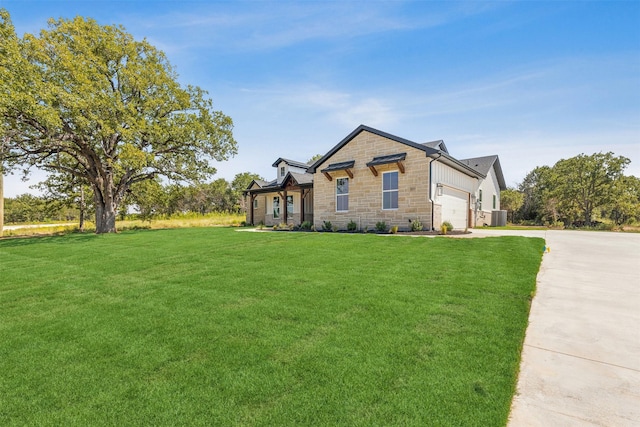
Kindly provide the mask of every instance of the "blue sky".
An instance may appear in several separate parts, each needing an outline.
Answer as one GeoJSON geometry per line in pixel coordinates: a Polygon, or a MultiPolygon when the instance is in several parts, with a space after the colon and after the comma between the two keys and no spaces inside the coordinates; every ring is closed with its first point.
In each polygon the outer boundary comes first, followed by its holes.
{"type": "MultiPolygon", "coordinates": [[[[145,38],[165,52],[184,84],[193,84],[207,90],[216,108],[233,118],[240,153],[231,160],[217,164],[218,176],[231,180],[236,173],[250,171],[269,179],[276,178],[272,162],[281,157],[304,161],[316,154],[324,154],[361,123],[419,143],[443,138],[452,156],[460,158],[499,154],[507,184],[514,187],[531,169],[577,155],[611,151],[633,161],[625,173],[640,176],[640,1],[496,1],[492,2],[386,1],[79,1],[54,1],[0,0],[0,7],[8,9],[19,36],[46,28],[48,18],[90,16],[102,24],[121,24],[137,39],[145,38]]],[[[42,176],[37,173],[25,184],[16,175],[5,178],[5,197],[24,193],[42,176]]]]}

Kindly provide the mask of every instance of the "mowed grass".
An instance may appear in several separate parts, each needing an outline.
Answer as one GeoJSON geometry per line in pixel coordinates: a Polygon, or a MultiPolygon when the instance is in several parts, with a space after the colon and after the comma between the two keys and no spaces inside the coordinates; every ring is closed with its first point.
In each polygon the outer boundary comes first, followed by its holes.
{"type": "Polygon", "coordinates": [[[337,234],[331,233],[241,232],[227,228],[186,229],[129,231],[114,235],[73,235],[0,241],[0,425],[100,426],[105,425],[239,425],[262,426],[310,425],[353,426],[398,425],[505,426],[517,376],[521,347],[544,241],[515,237],[463,239],[337,234]]]}

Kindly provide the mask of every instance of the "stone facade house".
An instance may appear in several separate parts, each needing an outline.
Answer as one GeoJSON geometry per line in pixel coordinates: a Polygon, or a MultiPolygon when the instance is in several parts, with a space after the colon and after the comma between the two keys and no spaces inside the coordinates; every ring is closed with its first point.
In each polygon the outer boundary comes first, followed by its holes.
{"type": "Polygon", "coordinates": [[[500,190],[506,188],[498,156],[492,156],[461,160],[451,157],[443,140],[418,143],[361,125],[311,165],[279,157],[273,164],[277,171],[277,178],[271,182],[253,181],[246,191],[247,203],[247,223],[273,225],[282,223],[299,224],[308,220],[319,230],[325,220],[342,229],[346,229],[349,222],[356,222],[358,229],[374,229],[377,222],[384,222],[389,226],[398,226],[398,230],[408,230],[413,220],[419,220],[426,230],[439,228],[443,221],[450,221],[456,230],[492,223],[492,215],[500,209],[500,190]]]}

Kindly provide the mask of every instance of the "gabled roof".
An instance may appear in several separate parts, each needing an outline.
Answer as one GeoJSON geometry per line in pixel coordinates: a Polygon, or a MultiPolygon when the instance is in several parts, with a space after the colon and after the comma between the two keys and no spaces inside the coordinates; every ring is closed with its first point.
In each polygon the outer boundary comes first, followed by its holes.
{"type": "Polygon", "coordinates": [[[288,172],[281,182],[280,184],[275,180],[268,182],[260,180],[253,180],[243,194],[252,193],[261,193],[277,191],[285,188],[289,178],[296,182],[295,183],[301,187],[311,187],[313,184],[313,175],[308,173],[304,173],[288,172]],[[252,188],[253,184],[257,184],[259,188],[252,188]]]}
{"type": "Polygon", "coordinates": [[[363,131],[371,133],[425,152],[426,156],[440,161],[470,176],[478,178],[485,178],[485,176],[467,165],[460,162],[452,157],[446,152],[393,135],[370,127],[365,125],[360,125],[322,157],[312,164],[307,170],[308,173],[315,173],[317,168],[339,150],[363,131]]]}
{"type": "Polygon", "coordinates": [[[443,140],[435,140],[437,141],[433,141],[422,143],[422,145],[438,150],[442,151],[448,154],[449,153],[447,148],[443,140]]]}
{"type": "Polygon", "coordinates": [[[307,169],[309,166],[309,164],[293,160],[282,158],[280,157],[271,165],[276,168],[279,163],[284,162],[291,166],[307,169]]]}
{"type": "Polygon", "coordinates": [[[298,185],[302,186],[313,185],[313,175],[308,173],[304,173],[288,172],[282,181],[282,185],[283,187],[289,178],[293,179],[298,185]]]}
{"type": "Polygon", "coordinates": [[[251,189],[254,185],[254,184],[261,188],[269,184],[268,183],[268,182],[263,180],[257,179],[253,179],[255,180],[252,180],[246,189],[247,190],[251,189]]]}
{"type": "Polygon", "coordinates": [[[412,147],[424,151],[428,154],[437,154],[438,151],[420,144],[378,130],[365,125],[360,125],[346,137],[335,146],[328,152],[309,167],[308,172],[315,173],[317,167],[329,158],[363,131],[366,131],[371,133],[412,147]]]}
{"type": "Polygon", "coordinates": [[[474,158],[464,159],[459,161],[473,168],[483,175],[487,176],[493,166],[496,173],[496,178],[497,178],[500,190],[504,190],[507,188],[506,185],[501,167],[498,156],[496,155],[492,155],[490,156],[486,156],[474,158]]]}

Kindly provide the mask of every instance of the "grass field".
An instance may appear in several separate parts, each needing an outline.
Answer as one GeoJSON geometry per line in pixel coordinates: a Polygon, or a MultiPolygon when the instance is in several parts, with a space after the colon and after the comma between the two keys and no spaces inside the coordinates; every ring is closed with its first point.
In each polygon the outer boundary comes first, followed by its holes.
{"type": "MultiPolygon", "coordinates": [[[[179,228],[201,227],[224,226],[239,226],[246,218],[245,214],[233,213],[224,213],[214,212],[203,215],[190,213],[185,215],[175,215],[170,218],[163,219],[141,220],[120,220],[116,222],[116,227],[118,231],[137,229],[156,229],[179,228]]],[[[10,224],[18,229],[4,229],[0,237],[60,235],[78,232],[78,223],[68,223],[64,225],[52,224],[10,224]]],[[[85,232],[90,233],[95,232],[95,224],[90,221],[85,221],[85,232]]]]}
{"type": "Polygon", "coordinates": [[[331,233],[241,232],[228,228],[190,228],[186,229],[129,231],[114,235],[76,235],[0,240],[0,425],[100,426],[105,425],[246,425],[257,426],[304,425],[400,425],[505,426],[513,393],[530,302],[542,254],[543,240],[514,237],[462,239],[335,234],[331,233]]]}

